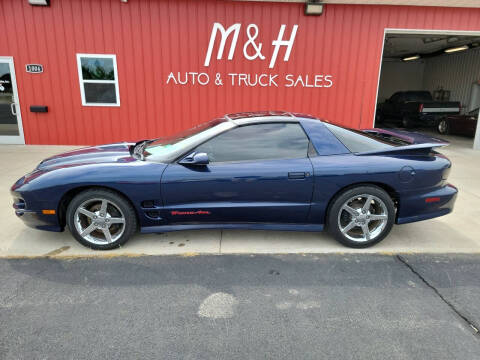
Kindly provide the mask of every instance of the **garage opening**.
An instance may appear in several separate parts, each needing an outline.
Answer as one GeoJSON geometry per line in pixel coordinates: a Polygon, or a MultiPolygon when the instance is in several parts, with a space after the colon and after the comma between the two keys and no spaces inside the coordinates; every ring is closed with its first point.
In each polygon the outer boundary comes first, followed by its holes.
{"type": "Polygon", "coordinates": [[[375,127],[386,128],[406,128],[410,131],[415,131],[442,138],[457,144],[480,149],[479,129],[480,87],[480,33],[463,32],[459,33],[407,31],[391,30],[385,32],[384,47],[380,74],[375,121],[375,127]]]}

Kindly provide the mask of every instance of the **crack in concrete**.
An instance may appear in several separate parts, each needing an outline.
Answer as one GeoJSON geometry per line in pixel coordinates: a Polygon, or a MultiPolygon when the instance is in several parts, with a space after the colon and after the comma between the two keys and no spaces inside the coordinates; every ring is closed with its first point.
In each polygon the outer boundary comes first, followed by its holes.
{"type": "Polygon", "coordinates": [[[49,252],[43,255],[44,257],[48,257],[55,256],[71,248],[69,247],[71,246],[64,246],[49,252]]]}
{"type": "Polygon", "coordinates": [[[415,270],[411,264],[405,259],[400,255],[396,255],[396,258],[403,264],[424,283],[428,287],[433,290],[436,295],[462,320],[465,322],[472,331],[475,338],[480,339],[480,333],[477,325],[472,321],[464,314],[459,310],[449,301],[442,295],[438,289],[424,278],[419,272],[415,270]]]}
{"type": "Polygon", "coordinates": [[[222,248],[221,250],[222,246],[223,230],[222,228],[221,230],[220,237],[219,250],[219,254],[222,254],[222,248]]]}

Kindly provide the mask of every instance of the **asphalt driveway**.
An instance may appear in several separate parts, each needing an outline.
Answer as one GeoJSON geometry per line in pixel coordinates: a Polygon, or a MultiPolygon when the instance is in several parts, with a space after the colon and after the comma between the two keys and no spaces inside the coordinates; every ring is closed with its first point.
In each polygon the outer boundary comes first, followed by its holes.
{"type": "Polygon", "coordinates": [[[310,255],[234,255],[181,257],[177,256],[161,256],[73,259],[1,259],[0,267],[0,359],[269,359],[479,359],[480,337],[477,331],[480,321],[480,255],[414,255],[392,256],[370,255],[310,255]]]}

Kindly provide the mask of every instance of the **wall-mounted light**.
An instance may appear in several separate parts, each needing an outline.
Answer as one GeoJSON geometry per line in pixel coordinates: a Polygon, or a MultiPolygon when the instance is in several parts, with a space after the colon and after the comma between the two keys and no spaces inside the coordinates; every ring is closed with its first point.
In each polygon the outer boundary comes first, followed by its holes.
{"type": "Polygon", "coordinates": [[[323,5],[320,1],[314,0],[308,0],[305,5],[305,15],[321,15],[323,12],[323,5]]]}
{"type": "Polygon", "coordinates": [[[451,53],[461,51],[468,50],[469,48],[469,46],[468,45],[464,45],[462,46],[450,48],[444,50],[445,53],[451,53]]]}
{"type": "Polygon", "coordinates": [[[39,6],[49,6],[50,4],[50,0],[28,0],[28,2],[30,5],[39,6]]]}
{"type": "Polygon", "coordinates": [[[420,59],[421,56],[417,54],[417,55],[410,56],[402,58],[402,60],[406,62],[409,61],[413,61],[419,59],[420,59]]]}

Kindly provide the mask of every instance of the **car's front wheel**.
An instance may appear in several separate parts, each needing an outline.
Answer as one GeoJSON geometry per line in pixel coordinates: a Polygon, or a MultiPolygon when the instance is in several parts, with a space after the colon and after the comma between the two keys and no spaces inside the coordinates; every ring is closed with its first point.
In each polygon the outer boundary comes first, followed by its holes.
{"type": "Polygon", "coordinates": [[[112,191],[104,189],[90,189],[80,193],[72,199],[67,209],[66,217],[66,221],[70,231],[77,240],[82,244],[93,249],[106,250],[116,248],[126,243],[126,242],[135,231],[137,226],[135,211],[128,201],[122,196],[112,191]]]}
{"type": "Polygon", "coordinates": [[[337,241],[348,247],[359,248],[363,248],[371,246],[379,242],[387,236],[393,225],[395,217],[395,206],[390,196],[382,189],[376,186],[360,186],[346,190],[335,198],[329,210],[328,217],[328,228],[337,241]]]}
{"type": "Polygon", "coordinates": [[[402,127],[405,128],[410,128],[412,125],[411,119],[406,115],[404,117],[403,115],[402,122],[402,127]]]}

